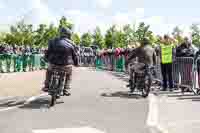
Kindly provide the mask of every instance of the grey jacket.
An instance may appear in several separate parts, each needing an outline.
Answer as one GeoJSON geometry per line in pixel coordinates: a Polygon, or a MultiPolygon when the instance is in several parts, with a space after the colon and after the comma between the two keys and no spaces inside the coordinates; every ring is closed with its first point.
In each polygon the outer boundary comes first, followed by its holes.
{"type": "Polygon", "coordinates": [[[139,63],[143,63],[150,66],[156,65],[156,54],[154,48],[151,47],[151,45],[144,45],[135,49],[131,52],[129,57],[128,58],[128,62],[130,62],[133,58],[138,57],[138,61],[139,63]]]}

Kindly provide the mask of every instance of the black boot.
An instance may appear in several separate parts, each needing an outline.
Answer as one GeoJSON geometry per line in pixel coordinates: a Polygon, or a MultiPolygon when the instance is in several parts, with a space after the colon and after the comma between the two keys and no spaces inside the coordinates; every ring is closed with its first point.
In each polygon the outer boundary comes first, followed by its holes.
{"type": "Polygon", "coordinates": [[[131,85],[132,81],[130,80],[129,79],[129,84],[125,86],[127,87],[131,87],[131,85]]]}
{"type": "Polygon", "coordinates": [[[133,85],[133,81],[131,80],[129,80],[129,84],[130,92],[133,93],[135,88],[133,85]]]}
{"type": "Polygon", "coordinates": [[[63,95],[66,96],[70,96],[72,94],[68,92],[67,89],[64,89],[63,91],[63,95]]]}
{"type": "Polygon", "coordinates": [[[42,91],[47,92],[48,92],[50,79],[52,74],[53,73],[49,70],[46,71],[46,75],[45,79],[46,77],[45,81],[44,86],[42,89],[42,91]]]}

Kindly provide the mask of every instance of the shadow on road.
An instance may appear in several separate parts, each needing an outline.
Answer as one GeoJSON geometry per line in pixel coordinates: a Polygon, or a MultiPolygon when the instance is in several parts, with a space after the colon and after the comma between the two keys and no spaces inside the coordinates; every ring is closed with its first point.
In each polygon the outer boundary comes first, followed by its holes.
{"type": "Polygon", "coordinates": [[[196,101],[200,101],[200,96],[193,96],[195,95],[188,97],[183,97],[177,98],[180,100],[189,100],[196,101]]]}
{"type": "Polygon", "coordinates": [[[165,95],[167,95],[169,97],[173,97],[178,96],[179,92],[180,93],[182,92],[172,91],[174,92],[166,91],[161,91],[158,89],[152,92],[152,93],[156,95],[157,96],[162,95],[160,96],[165,95]],[[176,95],[173,94],[178,94],[176,95]]]}
{"type": "Polygon", "coordinates": [[[20,101],[12,100],[13,101],[8,101],[0,103],[0,107],[10,107],[24,104],[25,100],[20,101]]]}
{"type": "MultiPolygon", "coordinates": [[[[24,105],[25,106],[19,107],[22,109],[40,109],[46,107],[46,108],[49,107],[50,99],[40,98],[41,99],[37,99],[29,103],[24,105]]],[[[59,101],[57,101],[56,104],[61,104],[65,102],[59,101]]]]}
{"type": "Polygon", "coordinates": [[[167,97],[172,98],[176,98],[178,100],[188,100],[197,101],[195,102],[200,101],[200,96],[193,94],[195,93],[189,92],[183,93],[180,91],[176,91],[178,92],[162,92],[163,93],[160,92],[159,94],[157,95],[163,94],[167,94],[167,97]]]}
{"type": "Polygon", "coordinates": [[[129,80],[129,76],[126,74],[121,72],[117,72],[109,71],[108,73],[115,77],[117,77],[117,78],[126,82],[130,81],[129,80]]]}
{"type": "Polygon", "coordinates": [[[106,97],[114,97],[127,98],[139,99],[143,98],[141,95],[137,94],[129,94],[129,92],[125,91],[117,91],[119,92],[109,93],[102,93],[101,96],[106,97]]]}

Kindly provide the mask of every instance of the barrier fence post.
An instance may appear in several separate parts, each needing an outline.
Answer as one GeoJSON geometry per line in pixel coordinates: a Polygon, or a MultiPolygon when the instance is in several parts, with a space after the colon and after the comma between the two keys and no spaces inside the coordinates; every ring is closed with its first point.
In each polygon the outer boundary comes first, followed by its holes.
{"type": "Polygon", "coordinates": [[[15,59],[15,54],[11,54],[11,64],[10,68],[11,68],[10,72],[14,72],[15,70],[15,62],[16,64],[15,59]]]}
{"type": "Polygon", "coordinates": [[[29,70],[32,71],[35,69],[35,62],[34,57],[35,59],[35,54],[31,54],[29,58],[29,70]]]}
{"type": "Polygon", "coordinates": [[[46,63],[43,55],[40,55],[40,69],[47,69],[47,63],[46,63]]]}
{"type": "Polygon", "coordinates": [[[11,72],[11,64],[12,58],[11,54],[5,54],[6,62],[6,72],[9,72],[7,73],[11,72]]]}
{"type": "Polygon", "coordinates": [[[18,55],[17,54],[13,54],[13,59],[14,65],[13,63],[14,72],[17,72],[17,66],[16,68],[17,64],[17,57],[18,55]]]}
{"type": "Polygon", "coordinates": [[[97,56],[96,63],[96,67],[97,69],[101,69],[101,65],[102,65],[100,56],[97,56]]]}
{"type": "Polygon", "coordinates": [[[23,69],[23,59],[22,55],[17,55],[16,58],[16,70],[17,72],[21,72],[23,69]]]}
{"type": "Polygon", "coordinates": [[[28,59],[28,55],[23,54],[22,56],[23,62],[23,71],[26,72],[27,71],[28,59]]]}
{"type": "Polygon", "coordinates": [[[42,58],[42,55],[40,54],[36,54],[35,57],[35,63],[37,70],[42,69],[40,68],[45,67],[45,62],[43,62],[41,58],[42,58]],[[42,63],[43,63],[43,64],[42,65],[42,63]]]}
{"type": "Polygon", "coordinates": [[[197,58],[196,63],[197,73],[198,77],[197,75],[198,79],[198,82],[197,80],[198,87],[195,87],[199,89],[200,89],[200,58],[197,58]]]}

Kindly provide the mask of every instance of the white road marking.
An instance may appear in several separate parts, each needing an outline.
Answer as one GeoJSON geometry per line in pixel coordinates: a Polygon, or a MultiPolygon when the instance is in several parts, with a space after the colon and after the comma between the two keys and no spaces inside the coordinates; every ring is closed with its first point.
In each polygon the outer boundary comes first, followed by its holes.
{"type": "Polygon", "coordinates": [[[169,133],[168,130],[163,127],[159,122],[159,112],[158,108],[159,109],[158,105],[158,101],[157,97],[153,94],[150,94],[148,98],[149,102],[149,110],[147,120],[146,122],[147,126],[156,128],[157,129],[163,133],[169,133]]]}
{"type": "Polygon", "coordinates": [[[147,125],[150,126],[156,126],[158,123],[158,105],[156,96],[155,96],[152,94],[150,94],[148,98],[149,102],[149,109],[147,121],[147,125]]]}
{"type": "Polygon", "coordinates": [[[63,128],[53,129],[39,130],[34,130],[31,132],[36,133],[105,133],[105,132],[98,130],[94,128],[88,127],[82,127],[78,128],[63,128]]]}

